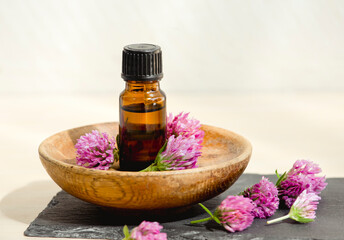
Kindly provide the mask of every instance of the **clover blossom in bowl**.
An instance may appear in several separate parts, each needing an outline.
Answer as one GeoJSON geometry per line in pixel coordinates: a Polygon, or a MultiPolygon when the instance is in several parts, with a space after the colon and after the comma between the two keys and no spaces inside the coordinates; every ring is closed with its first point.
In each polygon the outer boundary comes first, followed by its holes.
{"type": "Polygon", "coordinates": [[[199,120],[192,118],[189,117],[189,113],[186,113],[182,112],[175,116],[174,117],[172,113],[170,113],[167,118],[166,132],[167,138],[168,138],[173,135],[177,137],[181,135],[186,138],[189,138],[190,136],[194,136],[194,138],[198,140],[198,144],[200,144],[203,142],[204,132],[201,128],[201,124],[199,120]]]}
{"type": "Polygon", "coordinates": [[[192,136],[188,138],[181,136],[176,137],[172,135],[161,149],[156,158],[154,163],[147,168],[143,170],[143,172],[152,171],[162,171],[179,170],[196,168],[197,158],[202,154],[198,149],[197,140],[192,136]]]}
{"type": "Polygon", "coordinates": [[[100,169],[101,170],[106,170],[110,168],[114,162],[118,160],[118,151],[116,147],[116,142],[114,137],[110,137],[106,132],[101,133],[94,129],[91,133],[87,133],[83,135],[78,139],[75,145],[76,151],[77,149],[76,156],[76,161],[78,165],[88,168],[100,169]]]}
{"type": "Polygon", "coordinates": [[[204,136],[204,132],[201,128],[201,124],[198,120],[188,117],[190,113],[184,113],[182,112],[175,116],[170,113],[167,119],[167,128],[166,126],[167,139],[164,145],[160,150],[156,157],[154,162],[148,167],[141,172],[156,171],[165,171],[189,169],[196,168],[197,160],[201,155],[202,144],[204,136]]]}

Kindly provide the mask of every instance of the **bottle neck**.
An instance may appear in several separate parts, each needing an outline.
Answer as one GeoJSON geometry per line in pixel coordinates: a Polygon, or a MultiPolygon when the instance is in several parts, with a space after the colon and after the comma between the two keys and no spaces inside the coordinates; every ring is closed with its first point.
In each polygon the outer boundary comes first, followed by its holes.
{"type": "Polygon", "coordinates": [[[127,80],[125,90],[130,91],[140,91],[144,92],[155,91],[159,91],[160,89],[160,85],[158,80],[150,81],[135,81],[127,80]]]}

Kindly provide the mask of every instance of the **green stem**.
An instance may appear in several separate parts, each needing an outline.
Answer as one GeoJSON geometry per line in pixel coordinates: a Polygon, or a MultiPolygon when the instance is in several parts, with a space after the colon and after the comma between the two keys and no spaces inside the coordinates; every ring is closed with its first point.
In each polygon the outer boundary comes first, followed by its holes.
{"type": "Polygon", "coordinates": [[[199,203],[199,205],[212,217],[210,218],[214,218],[213,214],[211,213],[209,209],[205,207],[202,203],[199,203]]]}
{"type": "Polygon", "coordinates": [[[158,169],[156,165],[155,164],[154,162],[153,164],[152,164],[146,168],[140,171],[141,172],[146,172],[157,171],[158,169]]]}
{"type": "Polygon", "coordinates": [[[130,233],[128,228],[126,224],[123,229],[124,236],[126,236],[121,240],[126,240],[130,238],[130,233]]]}
{"type": "Polygon", "coordinates": [[[268,221],[267,220],[267,224],[270,224],[278,222],[289,218],[290,217],[289,213],[288,215],[283,216],[279,218],[268,221]]]}
{"type": "Polygon", "coordinates": [[[276,173],[278,177],[279,176],[277,181],[275,185],[277,187],[279,187],[280,183],[286,179],[286,176],[287,172],[284,172],[280,177],[278,174],[276,169],[276,173]]]}
{"type": "Polygon", "coordinates": [[[192,221],[189,223],[193,224],[202,222],[212,220],[213,218],[212,217],[209,217],[207,218],[202,219],[198,220],[192,221]]]}
{"type": "MultiPolygon", "coordinates": [[[[209,209],[204,206],[203,204],[199,203],[198,204],[210,215],[210,219],[212,219],[217,222],[217,223],[221,225],[221,223],[219,219],[218,220],[217,216],[215,216],[211,213],[209,209]]],[[[201,220],[203,220],[202,218],[201,220]]],[[[208,218],[207,220],[209,220],[208,218]]]]}

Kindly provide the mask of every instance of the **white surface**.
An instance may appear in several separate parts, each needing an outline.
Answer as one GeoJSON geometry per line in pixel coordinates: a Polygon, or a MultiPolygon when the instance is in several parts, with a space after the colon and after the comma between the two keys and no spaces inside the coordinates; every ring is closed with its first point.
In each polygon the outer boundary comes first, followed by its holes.
{"type": "MultiPolygon", "coordinates": [[[[169,94],[167,90],[168,102],[168,112],[177,113],[181,110],[188,111],[203,123],[220,127],[234,131],[248,138],[253,146],[253,154],[246,173],[253,173],[272,174],[276,168],[281,171],[288,170],[296,159],[303,158],[310,159],[318,163],[328,177],[344,177],[344,163],[342,159],[342,152],[344,140],[344,92],[332,93],[269,94],[199,94],[193,95],[169,94]]],[[[0,139],[1,162],[0,189],[0,239],[24,239],[23,232],[59,189],[46,173],[39,160],[37,150],[39,143],[47,137],[59,131],[88,124],[118,120],[118,92],[111,95],[9,95],[0,97],[1,116],[0,121],[1,128],[0,139]]]]}
{"type": "Polygon", "coordinates": [[[17,92],[37,92],[82,93],[87,92],[110,93],[114,89],[122,88],[122,83],[119,78],[121,69],[121,52],[124,45],[140,42],[155,43],[162,46],[165,77],[169,80],[164,83],[169,91],[232,91],[328,89],[333,90],[344,89],[344,30],[344,1],[297,1],[281,1],[181,0],[162,1],[158,0],[99,1],[87,0],[71,1],[35,0],[0,0],[0,93],[17,92]]]}

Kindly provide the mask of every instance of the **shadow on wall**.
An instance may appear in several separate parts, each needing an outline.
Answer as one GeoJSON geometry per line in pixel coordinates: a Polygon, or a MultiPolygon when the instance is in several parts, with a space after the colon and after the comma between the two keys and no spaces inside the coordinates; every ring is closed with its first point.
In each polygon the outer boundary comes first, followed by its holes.
{"type": "Polygon", "coordinates": [[[25,186],[15,190],[8,194],[1,200],[0,205],[0,209],[4,215],[14,220],[24,223],[28,224],[34,220],[37,216],[47,205],[52,198],[61,189],[52,181],[37,181],[28,184],[25,186]]]}

